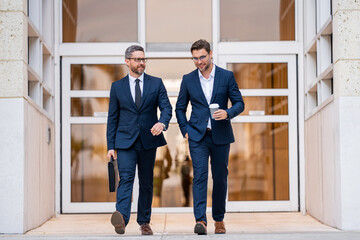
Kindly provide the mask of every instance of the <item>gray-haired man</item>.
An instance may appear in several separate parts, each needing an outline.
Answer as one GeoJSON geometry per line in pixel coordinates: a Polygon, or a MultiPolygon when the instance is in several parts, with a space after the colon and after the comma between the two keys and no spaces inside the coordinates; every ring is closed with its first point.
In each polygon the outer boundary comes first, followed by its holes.
{"type": "Polygon", "coordinates": [[[157,147],[165,145],[166,142],[162,133],[167,128],[172,115],[172,108],[168,99],[167,92],[161,79],[144,73],[146,60],[144,50],[141,46],[133,45],[128,48],[125,53],[125,61],[129,69],[129,74],[125,77],[113,83],[110,92],[109,110],[107,128],[107,135],[108,157],[112,157],[117,160],[120,179],[119,185],[117,191],[117,197],[116,210],[112,216],[111,221],[117,233],[123,234],[130,218],[131,200],[136,167],[138,167],[139,187],[139,193],[137,219],[142,235],[152,235],[153,233],[150,227],[151,208],[153,195],[153,171],[157,147]],[[162,111],[158,120],[157,113],[158,108],[162,111]],[[115,150],[118,152],[116,157],[115,150]]]}

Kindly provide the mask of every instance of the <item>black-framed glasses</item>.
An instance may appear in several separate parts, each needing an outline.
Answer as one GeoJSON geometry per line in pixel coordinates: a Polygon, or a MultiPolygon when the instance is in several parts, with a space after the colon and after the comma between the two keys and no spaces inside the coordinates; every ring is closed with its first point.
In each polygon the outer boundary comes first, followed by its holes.
{"type": "Polygon", "coordinates": [[[197,61],[201,60],[202,61],[206,59],[204,58],[206,58],[208,54],[204,55],[203,55],[197,58],[198,57],[193,57],[192,59],[193,61],[197,61]]]}
{"type": "Polygon", "coordinates": [[[136,62],[138,63],[143,62],[145,62],[143,63],[147,62],[147,58],[126,58],[128,59],[132,59],[136,62]]]}

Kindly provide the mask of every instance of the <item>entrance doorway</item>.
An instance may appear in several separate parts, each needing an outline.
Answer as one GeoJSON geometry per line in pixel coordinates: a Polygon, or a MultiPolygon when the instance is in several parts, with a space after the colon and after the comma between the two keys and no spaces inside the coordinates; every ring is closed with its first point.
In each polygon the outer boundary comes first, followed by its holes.
{"type": "MultiPolygon", "coordinates": [[[[295,56],[228,56],[219,56],[219,66],[233,71],[239,87],[244,97],[246,111],[232,120],[236,142],[231,145],[229,167],[229,183],[227,203],[227,211],[298,211],[297,168],[296,65],[295,56]]],[[[118,80],[128,73],[123,57],[63,57],[62,64],[62,201],[62,211],[66,213],[111,212],[115,209],[115,193],[108,193],[106,147],[106,126],[109,91],[112,82],[118,80]]],[[[165,135],[168,145],[158,149],[154,171],[154,193],[153,204],[154,212],[192,212],[192,165],[189,156],[187,142],[181,137],[174,113],[165,135]]],[[[151,57],[147,63],[146,73],[161,77],[168,91],[169,98],[174,109],[181,82],[182,75],[195,69],[190,58],[163,58],[151,57]]],[[[133,194],[132,211],[136,211],[138,192],[138,185],[136,177],[133,194]]],[[[212,182],[209,174],[208,195],[208,207],[211,207],[212,182]]],[[[187,113],[191,112],[190,105],[187,113]]]]}

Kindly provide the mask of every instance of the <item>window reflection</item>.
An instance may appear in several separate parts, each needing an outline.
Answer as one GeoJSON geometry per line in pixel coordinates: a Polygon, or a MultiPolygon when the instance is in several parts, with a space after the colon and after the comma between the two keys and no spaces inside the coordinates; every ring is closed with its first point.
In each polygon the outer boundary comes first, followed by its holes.
{"type": "Polygon", "coordinates": [[[109,103],[109,98],[71,98],[71,116],[77,117],[78,116],[89,116],[93,117],[102,116],[107,116],[108,109],[109,103]]]}
{"type": "Polygon", "coordinates": [[[246,106],[244,112],[241,113],[241,115],[288,115],[288,97],[286,96],[268,96],[264,97],[260,96],[252,97],[253,96],[249,97],[243,97],[246,106]]]}
{"type": "MultiPolygon", "coordinates": [[[[192,185],[193,174],[191,157],[190,156],[187,140],[181,135],[179,128],[177,124],[170,124],[169,129],[164,134],[168,145],[158,148],[157,151],[154,172],[154,191],[152,207],[189,207],[193,206],[192,185]]],[[[211,171],[209,167],[207,203],[209,207],[212,205],[212,184],[211,171]]]]}
{"type": "Polygon", "coordinates": [[[195,70],[194,62],[190,59],[159,58],[150,58],[146,64],[146,73],[155,76],[162,78],[167,91],[174,91],[178,93],[179,91],[183,75],[192,71],[195,70]]]}
{"type": "Polygon", "coordinates": [[[291,41],[295,40],[295,0],[224,0],[220,0],[220,40],[225,42],[228,41],[291,41]]]}
{"type": "Polygon", "coordinates": [[[63,42],[136,42],[138,39],[138,14],[137,1],[131,0],[63,0],[62,3],[63,38],[63,42]]]}
{"type": "Polygon", "coordinates": [[[128,70],[125,64],[71,64],[71,90],[110,90],[112,82],[119,80],[127,74],[128,70]]]}
{"type": "Polygon", "coordinates": [[[288,135],[288,123],[237,123],[233,125],[236,141],[232,144],[230,149],[229,170],[229,189],[228,197],[229,201],[254,201],[277,200],[289,200],[289,158],[288,135]]]}
{"type": "Polygon", "coordinates": [[[71,202],[115,202],[116,198],[115,194],[108,191],[107,157],[106,134],[106,124],[91,124],[85,125],[81,124],[77,125],[73,124],[71,127],[71,202]]]}
{"type": "Polygon", "coordinates": [[[189,51],[192,43],[200,38],[207,39],[210,43],[212,40],[212,0],[183,0],[179,1],[157,0],[146,0],[146,33],[147,47],[148,51],[160,51],[165,48],[169,47],[165,50],[172,51],[189,51]],[[169,44],[167,46],[163,44],[165,43],[169,44]]]}
{"type": "Polygon", "coordinates": [[[227,63],[227,69],[233,71],[239,88],[242,89],[269,89],[278,88],[280,89],[289,87],[287,82],[288,76],[287,63],[227,63]]]}

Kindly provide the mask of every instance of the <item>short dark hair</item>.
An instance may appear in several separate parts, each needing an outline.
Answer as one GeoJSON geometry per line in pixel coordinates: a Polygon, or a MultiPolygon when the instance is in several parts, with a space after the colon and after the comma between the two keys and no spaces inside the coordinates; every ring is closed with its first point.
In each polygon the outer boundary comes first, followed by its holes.
{"type": "Polygon", "coordinates": [[[132,45],[128,47],[125,52],[125,58],[130,58],[132,57],[132,53],[136,51],[140,51],[144,52],[144,51],[143,47],[142,47],[138,45],[132,45]]]}
{"type": "Polygon", "coordinates": [[[199,39],[201,40],[198,40],[192,44],[191,48],[191,52],[192,54],[193,50],[196,50],[205,49],[209,54],[211,50],[210,47],[210,43],[203,39],[199,39]]]}

